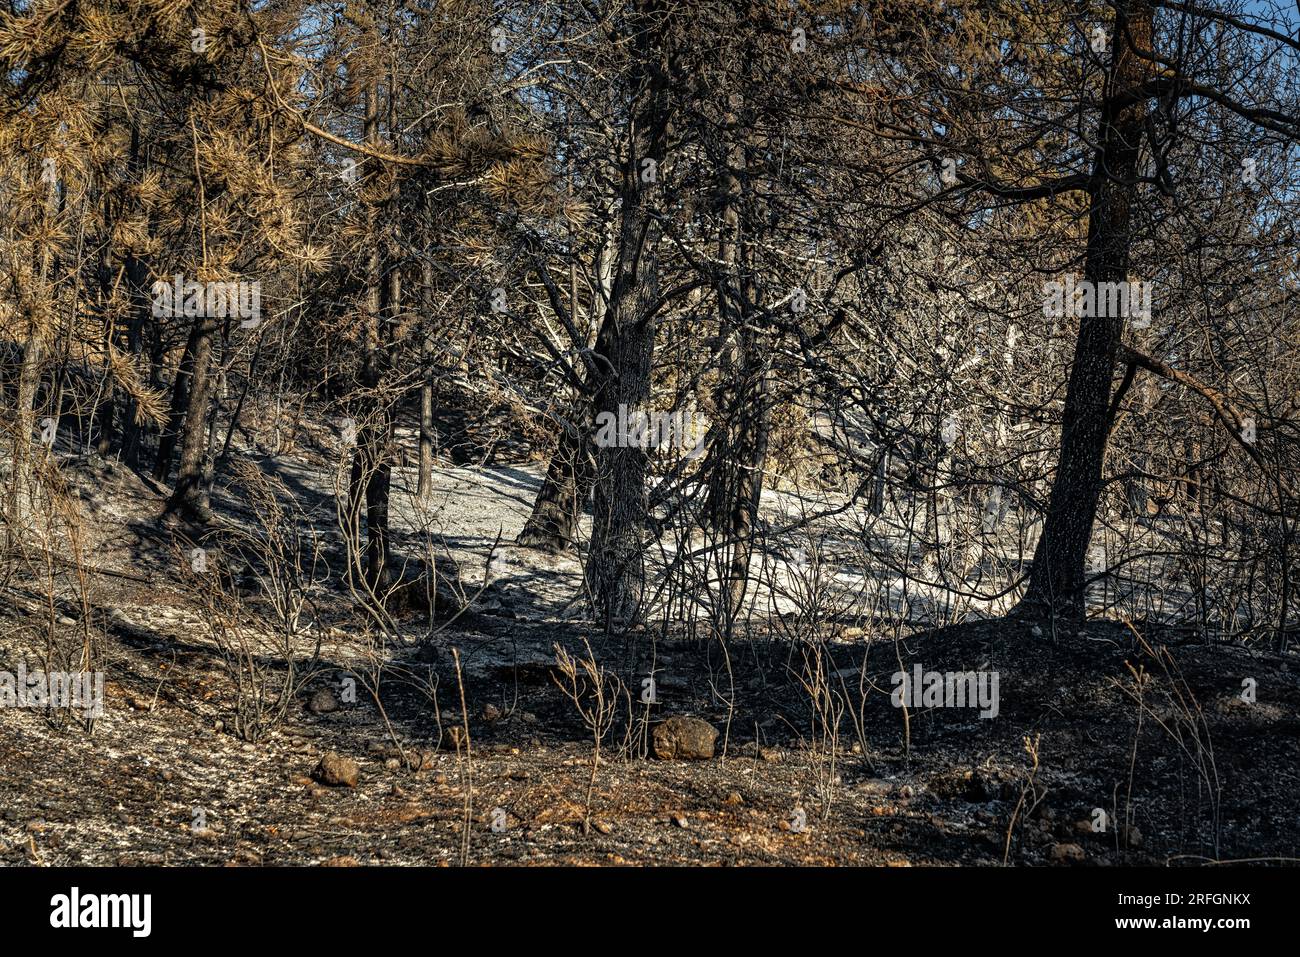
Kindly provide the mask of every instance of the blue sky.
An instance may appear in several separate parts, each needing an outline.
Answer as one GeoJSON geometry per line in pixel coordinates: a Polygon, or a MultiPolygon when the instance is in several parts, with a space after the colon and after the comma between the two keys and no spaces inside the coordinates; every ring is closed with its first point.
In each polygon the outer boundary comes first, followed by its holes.
{"type": "Polygon", "coordinates": [[[1295,32],[1300,21],[1299,5],[1296,0],[1247,0],[1245,11],[1280,32],[1295,32]]]}

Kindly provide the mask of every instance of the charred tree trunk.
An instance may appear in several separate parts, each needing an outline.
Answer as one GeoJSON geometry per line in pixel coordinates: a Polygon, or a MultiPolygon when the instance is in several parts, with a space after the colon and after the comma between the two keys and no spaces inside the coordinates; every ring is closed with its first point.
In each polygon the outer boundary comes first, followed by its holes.
{"type": "MultiPolygon", "coordinates": [[[[595,451],[591,438],[593,424],[590,385],[600,379],[593,366],[584,366],[582,387],[578,392],[572,413],[560,436],[529,518],[515,542],[520,545],[557,554],[577,544],[580,517],[591,495],[595,474],[594,459],[595,451]]],[[[602,231],[589,278],[594,287],[593,301],[586,315],[590,317],[597,314],[602,303],[607,303],[612,295],[612,262],[616,254],[613,232],[607,224],[602,231]]],[[[582,328],[579,306],[578,273],[575,265],[570,268],[570,319],[574,328],[582,328]]],[[[593,343],[589,340],[579,344],[590,349],[593,343]]]]}
{"type": "Polygon", "coordinates": [[[721,554],[724,630],[728,638],[744,601],[753,549],[753,536],[761,498],[770,427],[770,377],[751,333],[746,330],[742,364],[738,370],[739,386],[729,407],[734,424],[724,446],[719,447],[713,460],[708,511],[713,527],[724,536],[721,554]]]}
{"type": "MultiPolygon", "coordinates": [[[[1081,317],[1063,412],[1060,459],[1051,491],[1043,531],[1036,547],[1028,590],[1020,606],[1026,610],[1050,610],[1078,618],[1084,612],[1084,565],[1100,498],[1110,419],[1108,412],[1125,316],[1098,314],[1081,317]]],[[[1136,179],[1146,108],[1142,101],[1128,101],[1150,68],[1135,50],[1151,51],[1152,14],[1146,0],[1117,4],[1112,43],[1112,60],[1090,192],[1089,221],[1084,278],[1094,284],[1128,281],[1132,205],[1136,198],[1136,179]]]]}
{"type": "Polygon", "coordinates": [[[166,508],[166,513],[175,513],[188,522],[206,525],[211,519],[207,493],[205,460],[208,448],[208,419],[214,392],[214,380],[211,372],[213,340],[217,324],[215,317],[198,316],[191,334],[192,360],[185,406],[184,424],[180,436],[180,452],[175,486],[166,508]]]}
{"type": "MultiPolygon", "coordinates": [[[[621,438],[613,446],[598,448],[596,455],[597,471],[594,493],[592,534],[586,572],[598,610],[608,625],[633,623],[640,619],[644,574],[644,541],[648,502],[646,483],[648,458],[646,450],[621,438]]],[[[614,370],[605,379],[595,401],[596,414],[607,413],[617,418],[620,405],[630,419],[636,410],[647,411],[650,397],[650,375],[653,352],[653,329],[635,318],[652,302],[654,281],[651,276],[631,277],[628,282],[638,288],[626,290],[617,308],[624,316],[619,331],[606,336],[596,347],[614,370]]],[[[641,267],[653,269],[653,258],[642,253],[641,267]]]]}
{"type": "Polygon", "coordinates": [[[421,501],[427,501],[432,492],[433,453],[435,432],[434,425],[434,386],[433,293],[433,279],[434,275],[432,261],[426,256],[422,262],[421,271],[422,295],[424,302],[424,332],[421,341],[420,421],[418,458],[418,482],[417,495],[421,501]]]}
{"type": "MultiPolygon", "coordinates": [[[[127,350],[134,360],[143,353],[146,329],[151,320],[149,269],[147,263],[131,251],[125,258],[124,267],[132,306],[127,333],[127,350]]],[[[123,462],[132,469],[142,468],[144,429],[138,414],[138,400],[127,395],[122,427],[121,447],[123,462]]],[[[133,122],[128,167],[133,178],[142,178],[145,170],[142,154],[140,128],[133,122]]],[[[153,222],[151,213],[150,226],[152,232],[153,222]]],[[[170,470],[170,451],[167,464],[170,470]]],[[[165,474],[159,481],[165,481],[165,474]]]]}
{"type": "MultiPolygon", "coordinates": [[[[186,522],[203,525],[211,521],[206,482],[207,468],[205,463],[208,447],[208,417],[215,392],[212,371],[213,343],[218,321],[201,308],[191,330],[192,363],[183,426],[180,433],[180,453],[176,482],[164,514],[176,513],[186,522]]],[[[206,208],[206,192],[198,161],[198,142],[195,134],[194,143],[195,174],[203,266],[207,267],[206,208]]]]}
{"type": "Polygon", "coordinates": [[[166,482],[170,475],[176,446],[189,404],[194,370],[195,351],[198,343],[200,326],[196,322],[187,340],[173,383],[167,424],[160,436],[152,477],[159,482],[166,482]]]}
{"type": "Polygon", "coordinates": [[[35,404],[40,381],[40,373],[44,350],[42,318],[35,303],[27,302],[25,311],[27,315],[27,329],[23,339],[22,357],[17,380],[16,409],[12,449],[13,468],[9,520],[6,524],[11,535],[20,527],[32,481],[32,466],[34,458],[33,440],[36,424],[35,404]]]}
{"type": "MultiPolygon", "coordinates": [[[[761,497],[770,426],[770,377],[758,334],[747,325],[748,304],[755,302],[758,294],[750,241],[742,213],[746,190],[741,178],[746,162],[739,112],[743,104],[738,94],[733,94],[723,120],[723,132],[729,139],[720,185],[724,201],[719,258],[723,273],[717,287],[722,335],[736,344],[729,356],[727,375],[718,409],[725,410],[726,426],[715,431],[723,438],[709,456],[709,495],[705,511],[713,528],[724,536],[719,550],[724,634],[729,637],[744,600],[753,548],[753,533],[761,497]]],[[[749,190],[750,220],[759,220],[756,199],[749,190]]]]}
{"type": "MultiPolygon", "coordinates": [[[[654,338],[653,313],[658,293],[657,270],[661,227],[653,212],[665,150],[669,120],[667,58],[663,46],[667,12],[654,3],[640,3],[630,13],[634,60],[630,71],[629,150],[623,165],[620,190],[621,216],[613,291],[607,317],[595,347],[601,369],[593,405],[594,413],[617,416],[621,405],[629,416],[638,411],[648,414],[654,338]]],[[[641,618],[644,581],[644,542],[648,503],[646,450],[622,436],[610,447],[598,448],[592,534],[585,574],[598,611],[607,626],[633,624],[641,618]]]]}
{"type": "Polygon", "coordinates": [[[116,405],[111,390],[99,401],[96,411],[96,431],[95,452],[102,457],[107,457],[110,453],[117,430],[116,405]]]}
{"type": "Polygon", "coordinates": [[[366,574],[368,585],[377,595],[385,592],[390,584],[389,549],[389,506],[391,491],[392,463],[390,453],[393,429],[393,420],[387,397],[383,391],[386,377],[388,321],[397,319],[401,310],[401,292],[400,273],[395,264],[390,263],[388,275],[381,280],[380,335],[378,348],[370,351],[364,381],[375,397],[377,413],[368,436],[368,456],[372,465],[365,490],[367,535],[366,574]]]}
{"type": "MultiPolygon", "coordinates": [[[[53,254],[47,251],[42,254],[34,295],[27,296],[16,281],[13,293],[27,322],[22,342],[22,356],[17,378],[17,391],[12,453],[12,486],[10,492],[8,533],[13,536],[21,524],[33,483],[32,467],[34,460],[33,440],[36,427],[36,405],[46,347],[47,326],[50,318],[44,304],[52,302],[51,278],[54,260],[53,254]]],[[[46,207],[46,215],[52,219],[59,204],[59,185],[52,182],[46,207]]]]}
{"type": "Polygon", "coordinates": [[[575,413],[575,420],[564,428],[530,516],[516,541],[519,545],[555,553],[563,552],[576,544],[578,527],[583,505],[591,491],[594,475],[589,404],[583,396],[575,413]]]}
{"type": "MultiPolygon", "coordinates": [[[[148,278],[148,270],[144,262],[132,254],[126,258],[125,268],[132,305],[132,311],[127,333],[127,350],[134,360],[144,352],[145,328],[151,313],[148,278]]],[[[130,468],[137,469],[141,467],[144,430],[139,420],[137,399],[127,396],[122,427],[122,461],[130,468]]]]}
{"type": "MultiPolygon", "coordinates": [[[[359,511],[364,508],[366,523],[366,543],[360,571],[371,594],[382,600],[389,587],[389,500],[391,484],[391,460],[392,414],[388,396],[384,393],[388,355],[386,342],[393,320],[400,316],[401,277],[389,244],[380,234],[381,228],[392,224],[381,222],[381,209],[373,204],[367,209],[368,234],[374,238],[365,266],[364,332],[359,401],[357,420],[357,444],[352,469],[349,509],[355,527],[359,511]]],[[[365,93],[365,135],[367,143],[378,143],[378,87],[372,86],[365,93]]]]}

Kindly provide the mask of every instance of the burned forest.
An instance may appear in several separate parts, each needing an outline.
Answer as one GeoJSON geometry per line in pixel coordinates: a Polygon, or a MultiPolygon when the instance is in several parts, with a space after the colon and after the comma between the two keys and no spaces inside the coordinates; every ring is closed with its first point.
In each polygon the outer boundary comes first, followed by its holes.
{"type": "MultiPolygon", "coordinates": [[[[0,858],[12,874],[113,873],[331,866],[382,870],[532,866],[918,868],[1044,874],[1038,894],[1082,871],[1286,872],[1300,854],[1300,7],[1287,0],[545,0],[8,0],[0,25],[0,858]]],[[[70,877],[44,925],[103,928],[106,910],[70,877]]],[[[1128,914],[1108,891],[1097,917],[1128,914]]]]}

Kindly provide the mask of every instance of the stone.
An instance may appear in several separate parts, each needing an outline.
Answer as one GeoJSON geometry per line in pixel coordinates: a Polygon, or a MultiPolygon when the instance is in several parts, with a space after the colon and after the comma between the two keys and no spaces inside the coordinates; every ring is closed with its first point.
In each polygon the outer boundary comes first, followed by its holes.
{"type": "Polygon", "coordinates": [[[713,758],[718,731],[709,723],[698,718],[673,715],[655,727],[653,735],[653,743],[656,756],[665,760],[708,760],[713,758]]]}
{"type": "Polygon", "coordinates": [[[433,768],[437,762],[437,757],[434,752],[427,750],[410,750],[406,755],[411,769],[417,772],[422,772],[427,771],[433,768]]]}
{"type": "Polygon", "coordinates": [[[1058,843],[1052,845],[1050,849],[1050,857],[1054,862],[1063,863],[1076,863],[1084,861],[1086,857],[1084,850],[1076,843],[1058,843]]]}
{"type": "Polygon", "coordinates": [[[313,773],[313,778],[321,783],[332,787],[343,786],[354,788],[358,785],[359,768],[356,762],[341,756],[334,752],[328,752],[321,759],[313,773]]]}
{"type": "Polygon", "coordinates": [[[308,704],[308,710],[314,714],[327,714],[336,711],[341,707],[339,701],[334,692],[327,688],[320,688],[311,697],[308,704]]]}

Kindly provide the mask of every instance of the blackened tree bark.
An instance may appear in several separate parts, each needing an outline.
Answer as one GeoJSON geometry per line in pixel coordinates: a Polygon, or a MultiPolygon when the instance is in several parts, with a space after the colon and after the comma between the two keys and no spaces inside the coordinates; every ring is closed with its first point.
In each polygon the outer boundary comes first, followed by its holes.
{"type": "Polygon", "coordinates": [[[717,287],[721,333],[733,346],[724,353],[723,381],[717,406],[727,420],[712,431],[717,437],[706,462],[709,492],[705,512],[713,528],[723,535],[719,553],[721,573],[722,627],[728,638],[744,601],[753,546],[753,532],[761,496],[770,427],[770,382],[759,336],[748,322],[748,306],[758,298],[750,235],[760,217],[753,187],[741,182],[746,160],[739,111],[744,107],[740,94],[733,94],[722,120],[724,162],[719,184],[724,199],[719,250],[721,274],[717,287]],[[742,217],[742,207],[753,213],[742,217]]]}
{"type": "MultiPolygon", "coordinates": [[[[570,416],[560,436],[529,518],[515,542],[520,545],[554,553],[561,552],[576,545],[580,516],[591,494],[595,474],[594,461],[595,449],[591,441],[593,424],[591,385],[599,380],[593,364],[584,364],[579,373],[583,378],[570,416]]],[[[594,314],[599,303],[608,300],[612,293],[611,261],[615,254],[612,231],[607,225],[602,231],[589,278],[597,291],[588,315],[594,314]]],[[[570,325],[575,329],[580,328],[579,297],[576,265],[570,265],[570,325]]],[[[592,344],[588,341],[574,343],[585,348],[592,344]]]]}
{"type": "Polygon", "coordinates": [[[401,274],[395,262],[389,259],[387,275],[381,280],[380,335],[377,348],[368,348],[363,380],[375,398],[375,415],[372,421],[373,428],[366,431],[368,461],[371,465],[365,490],[367,533],[366,572],[368,584],[375,593],[382,594],[390,583],[389,544],[389,506],[391,491],[392,464],[390,452],[393,436],[393,418],[388,399],[384,391],[388,361],[388,340],[391,321],[395,321],[401,312],[401,274]]]}
{"type": "Polygon", "coordinates": [[[214,393],[214,378],[211,373],[214,334],[218,321],[213,317],[202,315],[196,318],[192,333],[192,363],[175,485],[165,512],[177,514],[186,521],[197,524],[207,524],[211,519],[205,480],[205,460],[208,449],[208,416],[214,393]]]}
{"type": "Polygon", "coordinates": [[[715,448],[709,476],[708,514],[714,528],[725,536],[722,551],[724,629],[729,636],[745,597],[753,548],[753,535],[761,497],[770,430],[770,374],[760,355],[756,337],[750,329],[741,333],[741,363],[734,373],[737,379],[728,406],[732,421],[721,443],[715,448]]]}
{"type": "MultiPolygon", "coordinates": [[[[54,254],[47,250],[42,252],[34,292],[28,296],[15,280],[11,291],[25,321],[22,343],[22,356],[17,378],[16,410],[12,449],[12,480],[6,536],[9,545],[21,524],[33,479],[32,470],[35,460],[33,445],[36,422],[36,404],[47,346],[49,314],[44,304],[53,302],[52,277],[56,271],[54,254]]],[[[53,219],[61,199],[61,185],[52,182],[45,207],[46,218],[53,219]]],[[[53,414],[58,417],[57,406],[53,414]]]]}
{"type": "MultiPolygon", "coordinates": [[[[143,354],[146,333],[152,317],[148,264],[132,250],[125,255],[124,266],[132,307],[127,332],[127,351],[134,359],[143,354]]],[[[142,423],[138,414],[138,401],[129,394],[126,399],[121,448],[123,462],[130,468],[137,469],[142,467],[142,456],[146,426],[142,423]]],[[[140,125],[133,122],[128,167],[133,178],[143,177],[146,167],[143,158],[140,125]]],[[[172,449],[168,449],[167,471],[169,471],[172,449]]],[[[110,395],[108,403],[111,409],[114,404],[110,395]]],[[[167,477],[165,472],[158,480],[165,481],[167,477]]],[[[152,231],[153,223],[151,214],[150,227],[152,231]]]]}
{"type": "MultiPolygon", "coordinates": [[[[626,26],[630,37],[628,151],[623,161],[620,190],[621,214],[613,289],[607,319],[603,324],[595,349],[601,369],[593,404],[593,412],[617,415],[620,404],[630,416],[637,411],[649,413],[650,379],[654,342],[653,311],[658,293],[657,271],[661,226],[655,213],[669,125],[669,58],[665,43],[670,12],[659,2],[636,2],[628,12],[626,26]]],[[[592,535],[585,573],[598,613],[604,617],[606,626],[632,624],[640,618],[644,580],[644,541],[647,511],[647,450],[622,440],[611,447],[597,449],[592,535]]]]}
{"type": "MultiPolygon", "coordinates": [[[[17,378],[16,410],[12,450],[13,472],[6,537],[14,535],[21,524],[20,519],[24,513],[31,482],[31,474],[34,457],[33,442],[36,423],[36,400],[45,348],[43,318],[36,304],[30,300],[23,303],[26,326],[23,339],[21,364],[17,378]]],[[[46,288],[46,270],[42,268],[41,279],[42,288],[46,288]]]]}
{"type": "Polygon", "coordinates": [[[165,483],[170,476],[177,443],[189,404],[194,367],[195,350],[198,342],[199,324],[195,323],[189,335],[173,382],[167,423],[160,436],[153,471],[154,480],[165,483]]]}
{"type": "MultiPolygon", "coordinates": [[[[195,319],[191,332],[192,367],[189,381],[185,417],[180,439],[180,452],[176,483],[165,509],[165,514],[176,514],[189,523],[203,525],[211,521],[207,490],[208,417],[215,391],[212,370],[213,339],[217,328],[217,320],[203,309],[195,319]]],[[[199,148],[197,132],[193,132],[194,167],[203,265],[207,266],[206,199],[205,185],[199,166],[199,148]]],[[[193,114],[190,128],[194,129],[193,114]]]]}
{"type": "Polygon", "coordinates": [[[594,477],[593,448],[590,439],[591,425],[589,401],[585,395],[580,397],[573,421],[564,428],[528,520],[516,540],[519,545],[557,553],[572,547],[576,539],[582,504],[590,493],[594,477]]]}
{"type": "MultiPolygon", "coordinates": [[[[648,502],[646,483],[648,459],[646,450],[628,442],[596,450],[597,473],[594,490],[592,536],[585,572],[599,611],[608,624],[631,624],[639,619],[644,581],[644,541],[648,502]]],[[[630,419],[635,410],[648,410],[654,332],[648,323],[638,321],[653,300],[655,285],[653,275],[636,275],[637,265],[628,273],[624,290],[614,307],[620,315],[617,327],[598,341],[597,352],[607,359],[613,371],[604,377],[594,403],[596,412],[617,415],[618,406],[624,406],[630,419]]],[[[653,270],[655,256],[643,246],[638,266],[653,270]]]]}
{"type": "Polygon", "coordinates": [[[418,480],[417,495],[421,501],[427,501],[432,492],[433,453],[435,431],[434,426],[434,374],[433,285],[434,273],[432,259],[426,255],[421,262],[421,293],[424,311],[420,358],[420,416],[418,458],[418,480]]]}
{"type": "MultiPolygon", "coordinates": [[[[1068,383],[1062,422],[1060,457],[1042,532],[1035,551],[1029,586],[1020,608],[1026,611],[1049,610],[1080,617],[1084,609],[1084,565],[1103,485],[1102,476],[1110,424],[1109,412],[1118,352],[1125,323],[1123,315],[1082,316],[1068,383]]],[[[1084,279],[1093,283],[1128,281],[1132,210],[1136,198],[1139,152],[1147,112],[1143,97],[1132,94],[1146,79],[1151,66],[1137,51],[1150,52],[1152,39],[1152,12],[1147,0],[1130,0],[1116,5],[1110,70],[1102,108],[1098,145],[1089,192],[1089,219],[1084,279]]]]}
{"type": "MultiPolygon", "coordinates": [[[[126,257],[125,268],[132,305],[131,315],[127,332],[127,351],[134,359],[144,353],[146,326],[151,320],[151,308],[147,265],[133,253],[126,257]]],[[[122,438],[122,461],[130,468],[141,468],[145,429],[137,413],[138,401],[128,394],[126,401],[122,438]]]]}
{"type": "MultiPolygon", "coordinates": [[[[354,534],[359,538],[358,515],[363,506],[366,520],[366,543],[361,571],[372,594],[382,598],[389,585],[389,501],[391,485],[391,445],[393,421],[389,397],[385,393],[389,338],[392,322],[401,314],[401,281],[391,246],[380,234],[381,225],[392,227],[392,223],[381,223],[383,209],[391,202],[392,195],[380,205],[370,204],[367,209],[368,235],[374,237],[365,264],[363,353],[360,371],[356,421],[357,443],[351,471],[349,514],[354,534]]],[[[367,143],[378,144],[379,108],[377,84],[373,84],[364,92],[365,136],[367,143]]]]}

